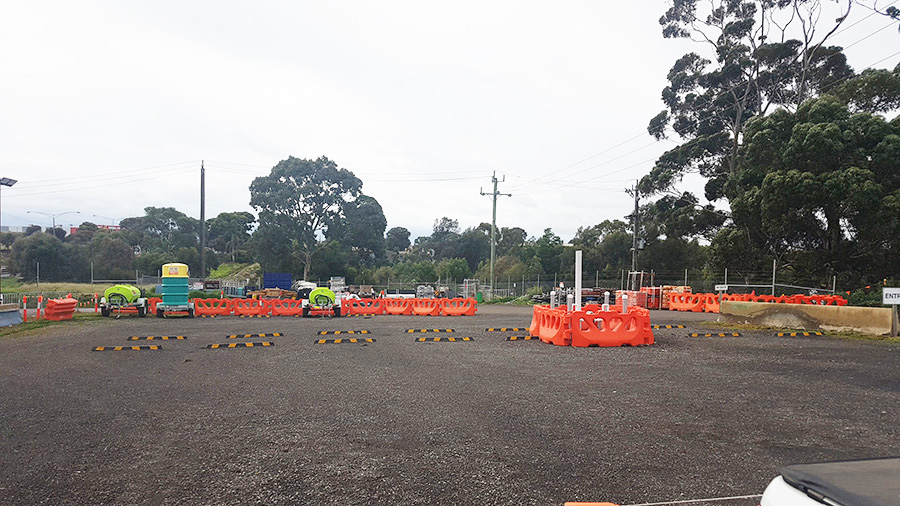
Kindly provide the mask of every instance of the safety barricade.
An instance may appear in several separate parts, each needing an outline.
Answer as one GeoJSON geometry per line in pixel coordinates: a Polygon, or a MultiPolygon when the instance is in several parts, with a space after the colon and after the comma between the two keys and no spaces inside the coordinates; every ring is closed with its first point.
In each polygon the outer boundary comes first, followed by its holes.
{"type": "Polygon", "coordinates": [[[150,310],[150,314],[155,314],[156,312],[156,308],[157,304],[161,303],[162,299],[158,297],[152,297],[147,299],[149,306],[150,310]]]}
{"type": "Polygon", "coordinates": [[[269,313],[269,308],[264,300],[256,299],[232,299],[233,309],[235,315],[265,315],[269,313]]]}
{"type": "Polygon", "coordinates": [[[458,298],[454,299],[448,299],[444,300],[444,305],[442,311],[445,316],[474,316],[477,311],[477,300],[473,298],[469,298],[463,299],[458,298]]]}
{"type": "Polygon", "coordinates": [[[263,301],[267,304],[272,316],[293,316],[302,315],[303,311],[303,300],[297,299],[270,299],[263,301]]]}
{"type": "Polygon", "coordinates": [[[410,299],[410,309],[412,315],[421,316],[439,316],[443,307],[443,299],[410,299]]]}
{"type": "Polygon", "coordinates": [[[412,308],[408,299],[382,299],[385,314],[396,315],[410,315],[412,308]]]}
{"type": "Polygon", "coordinates": [[[549,306],[543,306],[535,305],[533,310],[534,316],[537,320],[535,328],[531,333],[532,336],[539,337],[543,342],[561,346],[568,346],[571,342],[570,318],[568,317],[566,308],[558,308],[550,309],[549,306]]]}
{"type": "MultiPolygon", "coordinates": [[[[210,299],[194,298],[192,301],[194,305],[194,314],[198,316],[205,315],[225,316],[233,314],[233,305],[230,299],[210,299]]],[[[150,311],[155,314],[155,307],[150,311]]]]}
{"type": "Polygon", "coordinates": [[[344,299],[342,302],[342,311],[345,311],[347,315],[379,315],[384,314],[383,299],[344,299]]]}
{"type": "Polygon", "coordinates": [[[685,293],[672,293],[670,296],[669,306],[670,310],[685,311],[698,312],[702,312],[704,301],[703,294],[685,293]]]}
{"type": "Polygon", "coordinates": [[[704,301],[703,307],[703,311],[709,313],[720,313],[720,302],[719,295],[710,293],[708,294],[702,294],[704,301]]]}
{"type": "Polygon", "coordinates": [[[604,311],[574,311],[567,316],[571,319],[571,347],[589,347],[593,346],[604,347],[634,346],[649,345],[655,343],[650,320],[649,309],[631,306],[626,314],[616,310],[604,311]]]}
{"type": "Polygon", "coordinates": [[[73,298],[68,298],[64,299],[49,299],[46,306],[43,317],[47,320],[54,321],[68,320],[73,318],[74,313],[77,304],[77,300],[73,298]]]}

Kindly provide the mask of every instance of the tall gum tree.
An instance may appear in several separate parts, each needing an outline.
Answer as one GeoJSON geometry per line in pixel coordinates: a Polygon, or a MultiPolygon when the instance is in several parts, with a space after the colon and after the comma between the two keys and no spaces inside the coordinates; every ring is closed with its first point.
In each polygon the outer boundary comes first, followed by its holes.
{"type": "Polygon", "coordinates": [[[338,167],[336,163],[323,156],[314,160],[291,157],[281,161],[273,167],[269,175],[256,178],[250,185],[251,198],[250,203],[259,213],[259,229],[261,236],[273,241],[290,241],[292,258],[303,264],[303,278],[308,279],[313,256],[321,238],[325,236],[329,227],[343,217],[348,202],[355,200],[361,192],[362,183],[351,171],[338,167]]]}

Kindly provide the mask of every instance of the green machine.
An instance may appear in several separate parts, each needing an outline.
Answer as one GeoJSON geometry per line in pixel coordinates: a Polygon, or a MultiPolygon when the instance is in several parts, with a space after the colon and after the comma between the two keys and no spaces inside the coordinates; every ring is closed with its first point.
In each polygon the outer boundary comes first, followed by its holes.
{"type": "Polygon", "coordinates": [[[114,311],[120,311],[123,309],[132,308],[136,309],[138,316],[143,317],[147,314],[149,305],[147,299],[143,297],[140,289],[134,286],[128,285],[115,285],[105,290],[99,304],[102,316],[107,317],[114,311]]]}
{"type": "Polygon", "coordinates": [[[180,263],[170,263],[162,266],[162,272],[161,295],[162,301],[156,305],[156,317],[164,317],[167,312],[176,312],[187,313],[189,317],[194,317],[194,305],[188,301],[189,289],[188,265],[180,263]]]}
{"type": "Polygon", "coordinates": [[[307,317],[313,315],[332,315],[336,317],[341,317],[341,301],[331,289],[320,287],[312,290],[307,298],[302,301],[302,316],[307,317]]]}

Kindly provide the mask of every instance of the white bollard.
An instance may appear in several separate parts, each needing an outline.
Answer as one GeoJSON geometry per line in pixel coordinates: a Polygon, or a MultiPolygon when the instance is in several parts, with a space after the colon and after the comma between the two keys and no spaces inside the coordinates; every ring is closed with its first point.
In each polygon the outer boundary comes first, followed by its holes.
{"type": "Polygon", "coordinates": [[[629,298],[627,294],[623,294],[622,297],[622,308],[623,306],[622,313],[624,314],[628,312],[628,304],[629,298]]]}
{"type": "Polygon", "coordinates": [[[550,295],[550,308],[553,309],[556,307],[556,291],[551,290],[550,295]]]}
{"type": "Polygon", "coordinates": [[[572,294],[568,294],[567,297],[567,311],[572,312],[574,307],[575,301],[575,296],[572,294]]]}
{"type": "Polygon", "coordinates": [[[609,310],[610,291],[606,291],[604,294],[604,303],[602,307],[603,312],[608,312],[609,310]]]}
{"type": "Polygon", "coordinates": [[[578,249],[575,253],[575,298],[574,302],[576,311],[580,311],[582,307],[582,251],[578,249]]]}

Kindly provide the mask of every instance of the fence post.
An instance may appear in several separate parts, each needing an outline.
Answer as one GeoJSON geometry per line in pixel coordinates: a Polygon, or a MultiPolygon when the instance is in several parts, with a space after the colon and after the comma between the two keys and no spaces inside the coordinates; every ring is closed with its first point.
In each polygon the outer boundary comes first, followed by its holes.
{"type": "Polygon", "coordinates": [[[775,297],[775,291],[776,271],[777,259],[773,258],[773,262],[772,281],[772,291],[771,295],[775,297]]]}
{"type": "Polygon", "coordinates": [[[685,271],[685,275],[684,284],[683,286],[688,286],[688,270],[686,267],[685,271]]]}

